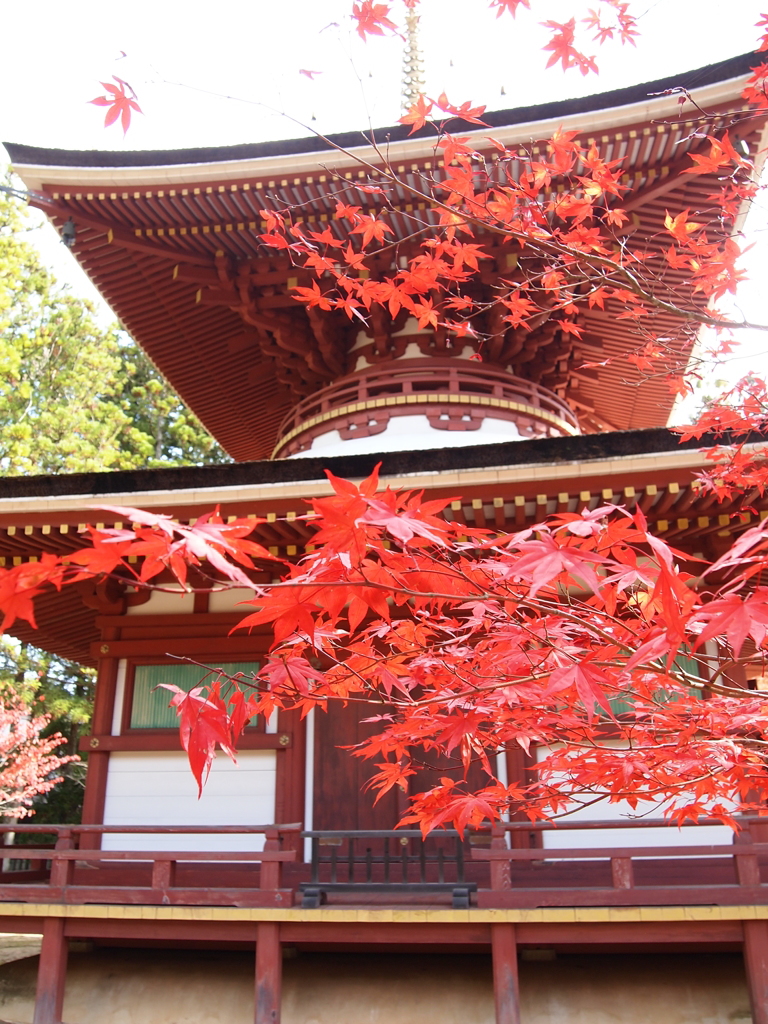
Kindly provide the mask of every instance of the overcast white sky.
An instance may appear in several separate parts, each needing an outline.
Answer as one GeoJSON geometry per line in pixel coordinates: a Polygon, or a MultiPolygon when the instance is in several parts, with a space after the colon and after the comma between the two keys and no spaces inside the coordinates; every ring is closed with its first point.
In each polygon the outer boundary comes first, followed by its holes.
{"type": "MultiPolygon", "coordinates": [[[[139,149],[196,147],[304,136],[309,128],[326,132],[392,124],[400,115],[402,41],[397,37],[360,42],[349,19],[351,0],[134,0],[126,5],[94,0],[39,0],[34,5],[5,14],[3,55],[0,64],[0,139],[40,146],[79,149],[139,149]],[[113,74],[132,83],[143,109],[125,139],[118,127],[103,129],[103,109],[87,104],[113,74]],[[312,81],[299,73],[302,68],[322,72],[312,81]]],[[[607,45],[597,52],[601,75],[584,78],[576,71],[545,70],[543,19],[582,16],[597,0],[531,0],[534,10],[496,19],[483,0],[422,0],[422,37],[428,94],[445,90],[456,103],[468,99],[498,109],[608,90],[712,63],[754,49],[761,0],[632,0],[642,33],[636,48],[607,45]]],[[[48,241],[46,255],[55,250],[58,276],[71,277],[78,292],[84,288],[68,268],[66,255],[48,241]]],[[[393,19],[402,21],[403,0],[391,0],[393,19]]],[[[762,230],[764,217],[754,218],[753,228],[762,230]]],[[[749,316],[760,319],[760,310],[750,307],[749,316]]],[[[762,342],[750,342],[750,358],[762,342]]],[[[753,302],[745,290],[742,302],[753,302]]]]}
{"type": "MultiPolygon", "coordinates": [[[[361,42],[351,28],[351,0],[138,0],[123,4],[92,0],[40,0],[14,19],[6,16],[0,83],[0,138],[49,147],[137,149],[211,145],[306,135],[305,129],[272,113],[281,110],[323,131],[392,123],[399,117],[401,43],[398,37],[361,42]],[[119,129],[102,130],[103,111],[86,103],[101,91],[98,82],[115,74],[129,81],[139,95],[146,117],[138,117],[125,142],[119,129]],[[250,104],[221,100],[194,89],[243,98],[250,104]],[[323,72],[313,82],[299,74],[300,68],[323,72]]],[[[599,51],[600,76],[584,78],[576,71],[544,70],[542,19],[583,15],[597,0],[532,0],[533,9],[497,19],[484,0],[422,0],[422,34],[428,92],[481,102],[493,110],[614,88],[703,65],[753,49],[761,0],[631,0],[643,33],[636,49],[611,45],[599,51]]],[[[393,18],[402,19],[402,0],[391,0],[393,18]]]]}

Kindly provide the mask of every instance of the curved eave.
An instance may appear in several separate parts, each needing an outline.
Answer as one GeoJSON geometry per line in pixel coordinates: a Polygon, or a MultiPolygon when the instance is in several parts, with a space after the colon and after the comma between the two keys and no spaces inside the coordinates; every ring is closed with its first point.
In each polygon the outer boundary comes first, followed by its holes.
{"type": "MultiPolygon", "coordinates": [[[[288,168],[295,174],[322,165],[336,170],[366,160],[377,163],[381,158],[368,133],[357,131],[330,135],[224,147],[135,152],[69,151],[5,143],[15,168],[31,190],[72,181],[72,168],[77,168],[77,181],[83,185],[163,184],[267,175],[288,168]]],[[[496,137],[507,146],[550,137],[556,128],[596,132],[603,127],[679,118],[681,111],[679,100],[682,90],[688,91],[700,107],[717,106],[740,95],[752,67],[760,63],[759,55],[750,53],[701,68],[645,83],[583,97],[487,112],[483,118],[496,137]]],[[[409,136],[407,126],[397,125],[374,130],[373,136],[378,144],[386,143],[388,160],[422,158],[433,150],[434,134],[426,128],[409,136]]],[[[482,137],[488,129],[453,120],[452,127],[473,137],[482,137]]]]}
{"type": "MultiPolygon", "coordinates": [[[[740,495],[719,503],[696,487],[695,476],[707,463],[698,446],[715,443],[713,436],[681,443],[672,431],[656,430],[539,440],[478,447],[290,461],[30,477],[5,478],[0,489],[0,566],[53,554],[66,557],[83,545],[84,523],[99,521],[111,528],[116,518],[103,505],[137,505],[189,521],[219,504],[223,517],[258,514],[267,518],[256,528],[255,539],[282,557],[290,557],[312,540],[308,525],[302,518],[308,496],[321,497],[333,492],[322,471],[327,467],[339,476],[360,480],[380,461],[382,483],[397,489],[424,489],[430,498],[454,499],[449,516],[470,526],[512,531],[531,526],[546,514],[594,508],[609,502],[642,508],[652,528],[681,550],[714,554],[742,531],[760,522],[768,497],[755,497],[750,511],[744,511],[740,495]]],[[[19,620],[11,630],[18,638],[83,663],[93,664],[100,636],[96,618],[99,613],[87,593],[74,586],[42,593],[35,602],[40,631],[19,620]]],[[[761,434],[739,439],[755,445],[765,442],[761,434]]]]}

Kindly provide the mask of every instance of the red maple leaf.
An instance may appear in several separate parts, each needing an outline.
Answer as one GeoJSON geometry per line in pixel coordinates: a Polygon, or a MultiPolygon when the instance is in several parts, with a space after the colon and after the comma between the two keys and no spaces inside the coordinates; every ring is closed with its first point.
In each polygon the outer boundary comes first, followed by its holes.
{"type": "Polygon", "coordinates": [[[696,643],[697,647],[716,636],[725,635],[736,657],[740,656],[741,650],[747,636],[751,636],[760,647],[768,632],[768,588],[758,587],[753,594],[745,598],[737,593],[711,602],[697,614],[696,618],[706,624],[696,643]]]}
{"type": "Polygon", "coordinates": [[[417,101],[410,106],[406,114],[398,120],[400,124],[411,124],[411,129],[410,134],[424,127],[433,107],[433,102],[429,100],[423,95],[419,95],[417,101]]]}
{"type": "Polygon", "coordinates": [[[575,36],[575,19],[571,18],[567,23],[558,23],[550,20],[542,24],[553,32],[549,43],[545,45],[543,49],[552,51],[546,66],[550,67],[560,62],[564,70],[574,67],[578,67],[582,74],[586,75],[589,71],[597,72],[597,66],[593,57],[589,57],[577,50],[573,45],[575,36]]]}
{"type": "Polygon", "coordinates": [[[187,692],[172,684],[158,684],[163,688],[173,693],[169,706],[175,707],[179,718],[181,743],[187,753],[191,770],[198,786],[198,797],[202,796],[202,791],[209,774],[217,745],[235,762],[235,754],[232,745],[230,722],[226,704],[221,700],[218,682],[206,693],[204,687],[197,687],[187,692]]]}
{"type": "Polygon", "coordinates": [[[504,12],[508,12],[514,17],[519,7],[530,9],[529,0],[491,0],[490,6],[492,10],[494,7],[498,8],[496,14],[497,18],[501,16],[504,12]]]}
{"type": "Polygon", "coordinates": [[[107,93],[88,102],[100,106],[106,106],[108,109],[105,115],[104,126],[107,127],[116,122],[119,118],[125,135],[130,125],[133,111],[143,113],[137,101],[135,92],[129,84],[116,76],[112,76],[116,85],[104,82],[100,83],[107,93]]]}
{"type": "Polygon", "coordinates": [[[387,16],[390,10],[389,6],[384,3],[376,3],[372,0],[362,0],[362,2],[353,4],[352,18],[357,22],[357,32],[364,41],[366,35],[384,35],[384,30],[396,31],[396,26],[387,16]]]}
{"type": "Polygon", "coordinates": [[[287,687],[288,691],[296,691],[303,696],[307,696],[310,692],[312,683],[323,678],[322,673],[317,670],[304,658],[287,656],[272,658],[259,672],[260,677],[266,679],[272,689],[283,689],[287,687]]]}

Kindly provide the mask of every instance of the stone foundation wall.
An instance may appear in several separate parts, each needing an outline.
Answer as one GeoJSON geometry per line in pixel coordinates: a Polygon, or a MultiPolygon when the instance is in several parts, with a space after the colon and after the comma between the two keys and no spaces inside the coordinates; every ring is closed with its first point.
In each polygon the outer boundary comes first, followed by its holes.
{"type": "MultiPolygon", "coordinates": [[[[520,963],[522,1024],[749,1024],[752,1018],[740,954],[599,954],[559,955],[553,960],[520,963]]],[[[490,957],[478,955],[303,953],[285,959],[282,1024],[495,1024],[490,957]]],[[[65,1024],[253,1024],[253,956],[245,952],[115,949],[71,953],[64,1012],[65,1024]]],[[[31,957],[0,966],[0,1022],[31,1023],[37,960],[31,957]]]]}

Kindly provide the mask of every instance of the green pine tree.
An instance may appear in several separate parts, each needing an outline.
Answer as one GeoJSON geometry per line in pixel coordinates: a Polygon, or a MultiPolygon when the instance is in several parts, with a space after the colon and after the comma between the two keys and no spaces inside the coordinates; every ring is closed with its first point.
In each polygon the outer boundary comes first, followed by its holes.
{"type": "MultiPolygon", "coordinates": [[[[25,205],[7,191],[0,190],[0,471],[5,475],[47,474],[185,465],[229,461],[228,457],[168,385],[145,354],[117,325],[104,329],[99,326],[92,305],[59,286],[28,239],[32,223],[25,205]]],[[[30,706],[52,715],[50,730],[66,737],[65,753],[76,753],[80,736],[90,729],[94,671],[4,636],[0,642],[0,698],[4,686],[17,690],[30,706]]],[[[84,765],[68,765],[65,781],[37,801],[37,821],[78,821],[84,781],[84,765]]]]}

